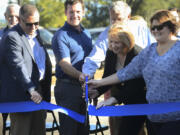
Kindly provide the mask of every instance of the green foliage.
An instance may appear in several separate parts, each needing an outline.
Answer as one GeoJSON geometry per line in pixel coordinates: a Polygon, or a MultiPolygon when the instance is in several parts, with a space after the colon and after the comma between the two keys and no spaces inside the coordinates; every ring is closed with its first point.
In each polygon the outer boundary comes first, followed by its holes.
{"type": "Polygon", "coordinates": [[[83,24],[86,28],[101,27],[109,25],[109,16],[108,7],[109,1],[107,0],[84,0],[85,4],[86,11],[85,18],[84,17],[82,24],[83,22],[83,24]]]}
{"type": "Polygon", "coordinates": [[[53,0],[38,0],[36,4],[37,7],[40,12],[40,25],[46,27],[46,28],[51,27],[59,27],[63,25],[65,21],[65,17],[66,19],[64,12],[64,6],[62,2],[61,1],[53,0]]]}
{"type": "Polygon", "coordinates": [[[0,29],[6,27],[6,23],[0,22],[0,29]]]}
{"type": "MultiPolygon", "coordinates": [[[[59,27],[63,25],[65,21],[66,18],[64,12],[64,6],[63,4],[65,0],[36,0],[33,2],[37,4],[36,5],[40,12],[40,17],[41,19],[39,24],[45,27],[59,27]]],[[[87,28],[97,27],[101,27],[109,25],[109,14],[108,7],[110,3],[118,0],[84,0],[86,13],[82,23],[87,28]]],[[[172,8],[173,7],[180,8],[180,0],[153,0],[121,0],[126,2],[131,6],[132,10],[132,15],[139,15],[144,17],[147,22],[149,22],[149,20],[152,15],[156,10],[163,9],[167,9],[171,7],[172,8]]],[[[18,0],[23,3],[27,3],[32,2],[32,0],[18,0]]]]}
{"type": "MultiPolygon", "coordinates": [[[[86,15],[86,19],[84,19],[83,24],[87,27],[98,27],[107,26],[109,23],[108,5],[112,2],[118,0],[83,0],[85,1],[87,10],[86,15]]],[[[160,9],[166,9],[170,8],[175,7],[180,9],[180,0],[157,0],[121,0],[124,1],[130,5],[132,9],[132,15],[138,15],[143,16],[148,23],[149,23],[149,20],[152,15],[156,11],[160,9]]]]}
{"type": "Polygon", "coordinates": [[[179,1],[178,4],[180,1],[180,0],[166,0],[167,1],[161,0],[146,0],[146,1],[144,0],[139,7],[139,8],[136,13],[137,14],[143,16],[148,23],[149,23],[149,20],[154,13],[158,10],[165,9],[167,9],[171,7],[175,7],[177,8],[179,7],[177,3],[176,5],[176,2],[179,1]]]}

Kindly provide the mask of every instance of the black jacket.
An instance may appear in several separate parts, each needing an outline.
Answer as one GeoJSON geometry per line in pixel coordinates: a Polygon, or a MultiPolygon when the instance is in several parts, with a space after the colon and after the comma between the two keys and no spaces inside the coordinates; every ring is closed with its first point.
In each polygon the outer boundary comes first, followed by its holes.
{"type": "MultiPolygon", "coordinates": [[[[119,84],[111,86],[105,86],[98,88],[100,95],[111,89],[115,87],[115,90],[111,91],[111,96],[115,97],[118,101],[119,103],[130,104],[146,103],[146,99],[145,96],[146,94],[145,83],[143,79],[144,78],[136,78],[138,79],[134,79],[119,83],[119,84]]],[[[117,55],[112,52],[113,51],[108,50],[106,55],[104,71],[103,78],[104,78],[113,74],[117,72],[115,68],[116,67],[117,59],[117,55]]],[[[142,49],[136,45],[135,45],[127,55],[125,61],[124,67],[130,63],[134,56],[135,57],[142,49]]]]}
{"type": "MultiPolygon", "coordinates": [[[[31,49],[27,38],[24,32],[20,26],[21,25],[16,25],[4,36],[1,42],[1,46],[2,52],[0,55],[2,59],[1,72],[0,76],[1,80],[0,97],[0,102],[7,102],[22,101],[31,100],[30,95],[28,91],[29,89],[34,88],[42,94],[43,100],[50,101],[51,83],[51,63],[48,54],[44,47],[44,49],[46,56],[46,60],[45,65],[46,67],[44,79],[41,81],[39,81],[39,73],[37,65],[34,60],[33,53],[31,49]]],[[[40,44],[43,45],[38,32],[37,38],[40,44]]]]}

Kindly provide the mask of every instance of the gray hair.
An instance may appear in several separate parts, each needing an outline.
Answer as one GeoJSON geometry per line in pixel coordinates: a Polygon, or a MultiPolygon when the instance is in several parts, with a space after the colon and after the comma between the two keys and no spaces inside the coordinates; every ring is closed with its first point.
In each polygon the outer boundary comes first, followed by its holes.
{"type": "Polygon", "coordinates": [[[5,14],[9,14],[10,9],[13,7],[14,7],[14,8],[18,13],[20,9],[20,6],[17,4],[9,4],[6,9],[5,14]]]}
{"type": "Polygon", "coordinates": [[[126,3],[122,1],[115,1],[114,3],[113,1],[109,8],[109,11],[114,10],[115,12],[119,12],[125,14],[127,16],[129,16],[131,14],[131,10],[130,6],[126,3]]]}

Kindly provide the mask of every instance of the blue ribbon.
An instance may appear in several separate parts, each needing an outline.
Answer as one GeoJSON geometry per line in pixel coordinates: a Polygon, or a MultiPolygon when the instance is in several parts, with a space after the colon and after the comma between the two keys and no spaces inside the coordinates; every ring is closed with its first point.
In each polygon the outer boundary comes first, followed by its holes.
{"type": "Polygon", "coordinates": [[[37,104],[31,101],[26,101],[24,102],[12,102],[4,103],[0,103],[0,112],[3,113],[7,113],[24,112],[28,112],[40,110],[52,110],[60,112],[65,114],[69,116],[79,122],[84,123],[85,119],[86,118],[82,115],[78,114],[78,113],[63,107],[59,106],[43,101],[39,104],[37,104]]]}
{"type": "Polygon", "coordinates": [[[171,103],[167,103],[149,104],[135,104],[131,105],[113,106],[106,106],[99,109],[96,109],[95,106],[90,105],[89,108],[89,115],[102,116],[128,116],[147,115],[158,114],[167,113],[171,112],[180,111],[180,102],[173,102],[171,103]]]}
{"type": "Polygon", "coordinates": [[[85,79],[85,99],[87,105],[88,103],[88,76],[86,76],[85,79]]]}
{"type": "MultiPolygon", "coordinates": [[[[167,113],[171,112],[180,111],[180,102],[171,102],[173,103],[169,103],[149,104],[137,104],[131,105],[113,106],[109,106],[103,107],[99,109],[96,109],[95,106],[89,105],[89,115],[100,116],[128,116],[143,115],[147,115],[158,114],[167,113]]],[[[27,101],[23,102],[14,102],[4,103],[0,103],[0,112],[3,113],[25,112],[27,112],[41,110],[48,110],[57,111],[65,114],[69,116],[79,122],[84,123],[85,119],[85,116],[78,114],[78,113],[63,107],[59,106],[43,101],[39,104],[37,104],[31,101],[27,101]]]]}

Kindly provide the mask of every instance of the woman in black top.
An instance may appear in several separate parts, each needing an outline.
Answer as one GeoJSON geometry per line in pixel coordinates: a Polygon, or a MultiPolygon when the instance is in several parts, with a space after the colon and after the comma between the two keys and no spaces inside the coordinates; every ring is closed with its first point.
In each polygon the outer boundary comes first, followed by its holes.
{"type": "MultiPolygon", "coordinates": [[[[108,34],[109,42],[109,50],[108,50],[106,55],[104,71],[103,78],[118,72],[116,71],[124,67],[130,63],[134,56],[136,56],[142,49],[136,45],[134,45],[134,38],[133,36],[125,26],[118,26],[116,25],[111,27],[108,34]]],[[[93,98],[101,95],[110,89],[111,89],[111,97],[104,101],[98,104],[97,108],[118,103],[121,104],[121,103],[126,104],[139,104],[146,103],[145,94],[146,96],[145,83],[142,77],[137,79],[133,79],[116,85],[106,86],[101,87],[96,90],[92,91],[89,91],[89,95],[93,98]]],[[[138,135],[146,119],[146,116],[130,116],[126,117],[121,117],[120,122],[120,124],[118,124],[118,129],[113,129],[118,131],[119,132],[113,131],[115,135],[138,135]]]]}

